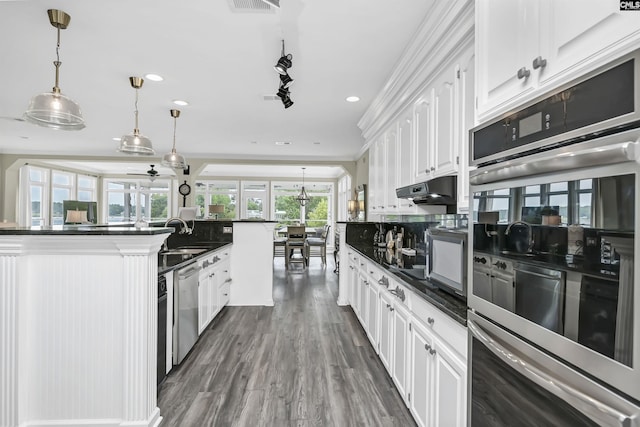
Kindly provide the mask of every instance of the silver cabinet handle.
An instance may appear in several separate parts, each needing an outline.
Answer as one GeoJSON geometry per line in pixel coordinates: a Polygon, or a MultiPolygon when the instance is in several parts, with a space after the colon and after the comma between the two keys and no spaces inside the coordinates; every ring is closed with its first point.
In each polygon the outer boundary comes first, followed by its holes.
{"type": "Polygon", "coordinates": [[[374,272],[373,271],[369,271],[370,274],[374,274],[374,272]]]}
{"type": "Polygon", "coordinates": [[[434,172],[432,171],[435,171],[435,167],[431,167],[430,170],[430,171],[434,172]]]}
{"type": "Polygon", "coordinates": [[[433,318],[429,317],[428,317],[427,321],[430,325],[434,326],[433,325],[435,321],[433,318]]]}
{"type": "Polygon", "coordinates": [[[432,355],[433,355],[437,352],[436,351],[431,345],[427,344],[425,344],[425,350],[426,350],[432,355]]]}
{"type": "Polygon", "coordinates": [[[387,303],[386,306],[388,308],[390,308],[390,304],[387,303]]]}
{"type": "Polygon", "coordinates": [[[394,308],[394,307],[391,307],[389,308],[392,313],[395,309],[394,308]]]}
{"type": "Polygon", "coordinates": [[[529,70],[525,67],[521,67],[517,72],[517,78],[519,79],[528,78],[530,75],[530,70],[529,70]]]}
{"type": "Polygon", "coordinates": [[[533,69],[544,68],[547,64],[547,60],[542,58],[543,57],[539,56],[533,60],[532,65],[533,69]]]}

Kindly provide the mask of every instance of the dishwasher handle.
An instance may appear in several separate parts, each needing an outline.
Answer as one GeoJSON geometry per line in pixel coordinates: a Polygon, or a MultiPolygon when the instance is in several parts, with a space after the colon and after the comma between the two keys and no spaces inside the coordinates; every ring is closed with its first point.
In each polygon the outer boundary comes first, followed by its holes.
{"type": "Polygon", "coordinates": [[[178,273],[179,280],[184,280],[198,273],[201,269],[201,267],[197,265],[195,265],[188,268],[182,269],[184,270],[179,270],[178,273]]]}

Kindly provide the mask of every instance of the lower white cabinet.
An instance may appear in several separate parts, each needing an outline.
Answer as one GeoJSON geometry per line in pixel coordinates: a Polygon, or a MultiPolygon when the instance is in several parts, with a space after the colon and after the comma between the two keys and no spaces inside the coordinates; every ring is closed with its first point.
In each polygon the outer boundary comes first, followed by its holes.
{"type": "Polygon", "coordinates": [[[198,260],[201,270],[199,274],[198,305],[198,329],[201,335],[212,320],[229,301],[230,297],[230,261],[229,250],[220,250],[220,251],[209,254],[198,260]]]}
{"type": "Polygon", "coordinates": [[[378,351],[379,357],[385,367],[390,374],[392,371],[392,364],[394,329],[394,303],[391,296],[381,288],[379,300],[379,309],[380,317],[379,334],[378,351]]]}
{"type": "Polygon", "coordinates": [[[422,427],[464,427],[467,421],[467,405],[466,328],[461,325],[414,292],[400,280],[393,279],[384,287],[384,280],[376,281],[377,277],[389,276],[388,272],[354,255],[349,257],[349,276],[350,303],[371,342],[418,425],[422,427]]]}
{"type": "Polygon", "coordinates": [[[462,427],[466,425],[466,365],[447,345],[419,322],[412,322],[411,334],[411,365],[412,379],[410,397],[410,409],[416,421],[419,426],[441,426],[462,427]]]}
{"type": "Polygon", "coordinates": [[[392,367],[391,373],[394,382],[399,392],[405,401],[408,404],[408,396],[410,380],[409,374],[410,336],[411,314],[402,304],[397,304],[392,312],[393,314],[393,344],[392,367]]]}
{"type": "Polygon", "coordinates": [[[378,302],[379,294],[378,286],[370,276],[367,276],[367,280],[365,281],[366,301],[366,324],[365,329],[368,337],[371,343],[377,351],[378,337],[378,328],[379,310],[378,311],[379,300],[378,302]]]}

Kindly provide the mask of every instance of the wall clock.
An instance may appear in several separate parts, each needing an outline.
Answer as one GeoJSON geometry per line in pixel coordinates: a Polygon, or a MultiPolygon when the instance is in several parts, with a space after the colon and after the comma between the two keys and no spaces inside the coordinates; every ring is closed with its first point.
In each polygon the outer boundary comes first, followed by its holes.
{"type": "Polygon", "coordinates": [[[186,179],[182,185],[181,183],[178,189],[179,193],[183,196],[183,207],[186,207],[186,197],[191,193],[191,189],[190,185],[188,185],[186,179]]]}

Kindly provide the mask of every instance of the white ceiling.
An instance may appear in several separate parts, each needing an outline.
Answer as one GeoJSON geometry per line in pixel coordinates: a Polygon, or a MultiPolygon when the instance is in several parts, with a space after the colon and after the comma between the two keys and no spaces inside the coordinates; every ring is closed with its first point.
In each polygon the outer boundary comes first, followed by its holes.
{"type": "Polygon", "coordinates": [[[173,122],[168,110],[176,107],[183,112],[177,123],[177,151],[189,159],[354,160],[364,142],[356,124],[393,70],[395,64],[432,5],[434,0],[281,0],[281,8],[259,13],[233,12],[230,0],[197,0],[183,1],[153,0],[56,0],[0,0],[0,56],[3,60],[0,105],[0,153],[53,154],[67,156],[106,156],[131,160],[129,156],[116,152],[117,142],[112,139],[133,132],[135,92],[127,78],[156,72],[165,78],[163,82],[146,81],[139,93],[140,131],[152,140],[157,156],[135,159],[142,164],[160,163],[159,158],[172,148],[173,122]],[[87,127],[80,131],[56,131],[18,121],[34,94],[50,91],[54,81],[56,30],[49,24],[46,9],[58,8],[72,15],[69,28],[61,32],[61,92],[81,104],[87,127]],[[280,101],[264,101],[262,96],[276,93],[280,79],[272,67],[280,55],[282,38],[293,57],[291,97],[295,105],[285,110],[280,101]],[[186,99],[191,105],[178,108],[171,102],[176,99],[186,99]],[[361,97],[360,103],[348,103],[344,99],[352,94],[361,97]],[[275,141],[288,141],[291,145],[276,145],[275,141]]]}

